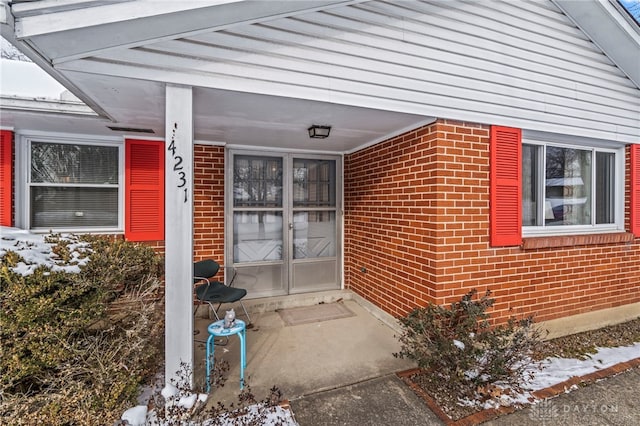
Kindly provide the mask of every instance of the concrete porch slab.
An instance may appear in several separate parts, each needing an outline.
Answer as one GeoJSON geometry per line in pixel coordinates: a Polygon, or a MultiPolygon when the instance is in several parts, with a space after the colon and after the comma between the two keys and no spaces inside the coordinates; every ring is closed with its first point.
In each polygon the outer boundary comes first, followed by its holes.
{"type": "MultiPolygon", "coordinates": [[[[341,300],[355,315],[351,317],[286,327],[279,314],[273,310],[247,308],[252,316],[253,328],[247,331],[247,365],[245,376],[256,398],[260,400],[268,396],[270,387],[277,386],[283,393],[285,399],[293,400],[308,395],[388,375],[414,366],[410,361],[394,358],[393,353],[399,351],[400,347],[395,331],[387,325],[395,323],[394,319],[381,311],[372,314],[372,308],[354,293],[341,291],[326,300],[315,297],[304,299],[327,302],[341,300]]],[[[230,364],[227,383],[223,388],[212,390],[209,405],[220,401],[227,405],[236,401],[239,390],[239,343],[237,337],[232,336],[227,346],[216,346],[216,357],[220,356],[230,364]]],[[[195,343],[195,384],[204,383],[204,368],[205,344],[195,343]]],[[[206,340],[207,335],[206,328],[212,320],[200,318],[196,320],[197,340],[206,340]]],[[[301,304],[290,298],[284,306],[295,306],[301,304]]]]}

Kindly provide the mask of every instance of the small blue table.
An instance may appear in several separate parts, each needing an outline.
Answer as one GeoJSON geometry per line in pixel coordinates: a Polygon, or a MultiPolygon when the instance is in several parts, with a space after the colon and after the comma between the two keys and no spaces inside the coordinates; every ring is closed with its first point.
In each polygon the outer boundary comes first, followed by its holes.
{"type": "Polygon", "coordinates": [[[243,390],[244,380],[244,370],[246,367],[246,329],[245,322],[236,318],[234,324],[231,328],[225,329],[224,326],[224,320],[220,320],[212,323],[208,326],[208,332],[209,336],[207,340],[206,349],[206,382],[207,394],[210,390],[210,373],[213,366],[215,345],[214,344],[215,337],[227,337],[236,334],[240,341],[240,389],[243,390]]]}

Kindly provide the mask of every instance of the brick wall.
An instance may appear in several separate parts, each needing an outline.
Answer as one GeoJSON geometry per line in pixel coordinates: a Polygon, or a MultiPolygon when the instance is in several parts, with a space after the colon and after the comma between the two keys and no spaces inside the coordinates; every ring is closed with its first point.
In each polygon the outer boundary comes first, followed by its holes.
{"type": "Polygon", "coordinates": [[[426,126],[345,157],[345,245],[344,249],[345,269],[345,285],[394,315],[401,315],[417,305],[423,305],[436,298],[436,272],[437,222],[433,220],[439,212],[437,193],[441,183],[437,169],[442,153],[438,151],[435,126],[426,126]]]}
{"type": "Polygon", "coordinates": [[[582,239],[567,240],[559,247],[524,249],[520,247],[496,248],[489,247],[489,127],[475,124],[440,120],[435,123],[349,155],[345,159],[345,282],[347,286],[395,316],[405,315],[410,309],[430,301],[440,304],[457,300],[470,289],[491,290],[496,301],[492,316],[501,321],[508,317],[534,314],[538,321],[576,314],[640,301],[640,240],[625,238],[604,239],[596,244],[581,244],[582,239]]]}
{"type": "Polygon", "coordinates": [[[194,259],[199,260],[207,258],[211,258],[222,264],[224,257],[224,146],[194,145],[194,259]]]}

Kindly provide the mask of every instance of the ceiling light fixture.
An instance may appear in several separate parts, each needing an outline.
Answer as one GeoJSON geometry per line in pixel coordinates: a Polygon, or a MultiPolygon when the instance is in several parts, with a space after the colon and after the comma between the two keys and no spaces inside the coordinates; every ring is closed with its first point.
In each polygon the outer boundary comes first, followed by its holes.
{"type": "Polygon", "coordinates": [[[308,128],[308,133],[310,138],[314,138],[323,139],[328,137],[330,133],[331,127],[332,126],[322,125],[312,125],[312,126],[308,128]]]}

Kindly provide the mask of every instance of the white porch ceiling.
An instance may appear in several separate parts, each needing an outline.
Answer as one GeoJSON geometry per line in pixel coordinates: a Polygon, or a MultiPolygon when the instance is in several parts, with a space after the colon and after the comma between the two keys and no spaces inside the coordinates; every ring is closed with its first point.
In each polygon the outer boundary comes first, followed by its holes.
{"type": "MultiPolygon", "coordinates": [[[[194,119],[195,139],[201,141],[219,142],[233,145],[260,146],[282,149],[305,149],[334,152],[350,151],[371,141],[387,137],[402,129],[414,127],[434,119],[415,115],[397,113],[296,99],[195,87],[194,92],[194,119]],[[313,124],[327,124],[333,126],[330,137],[323,140],[313,140],[308,137],[307,128],[313,124]]],[[[80,86],[85,87],[88,95],[101,99],[102,106],[109,111],[119,126],[153,129],[155,136],[164,137],[164,85],[156,82],[74,73],[69,74],[80,86]]]]}

